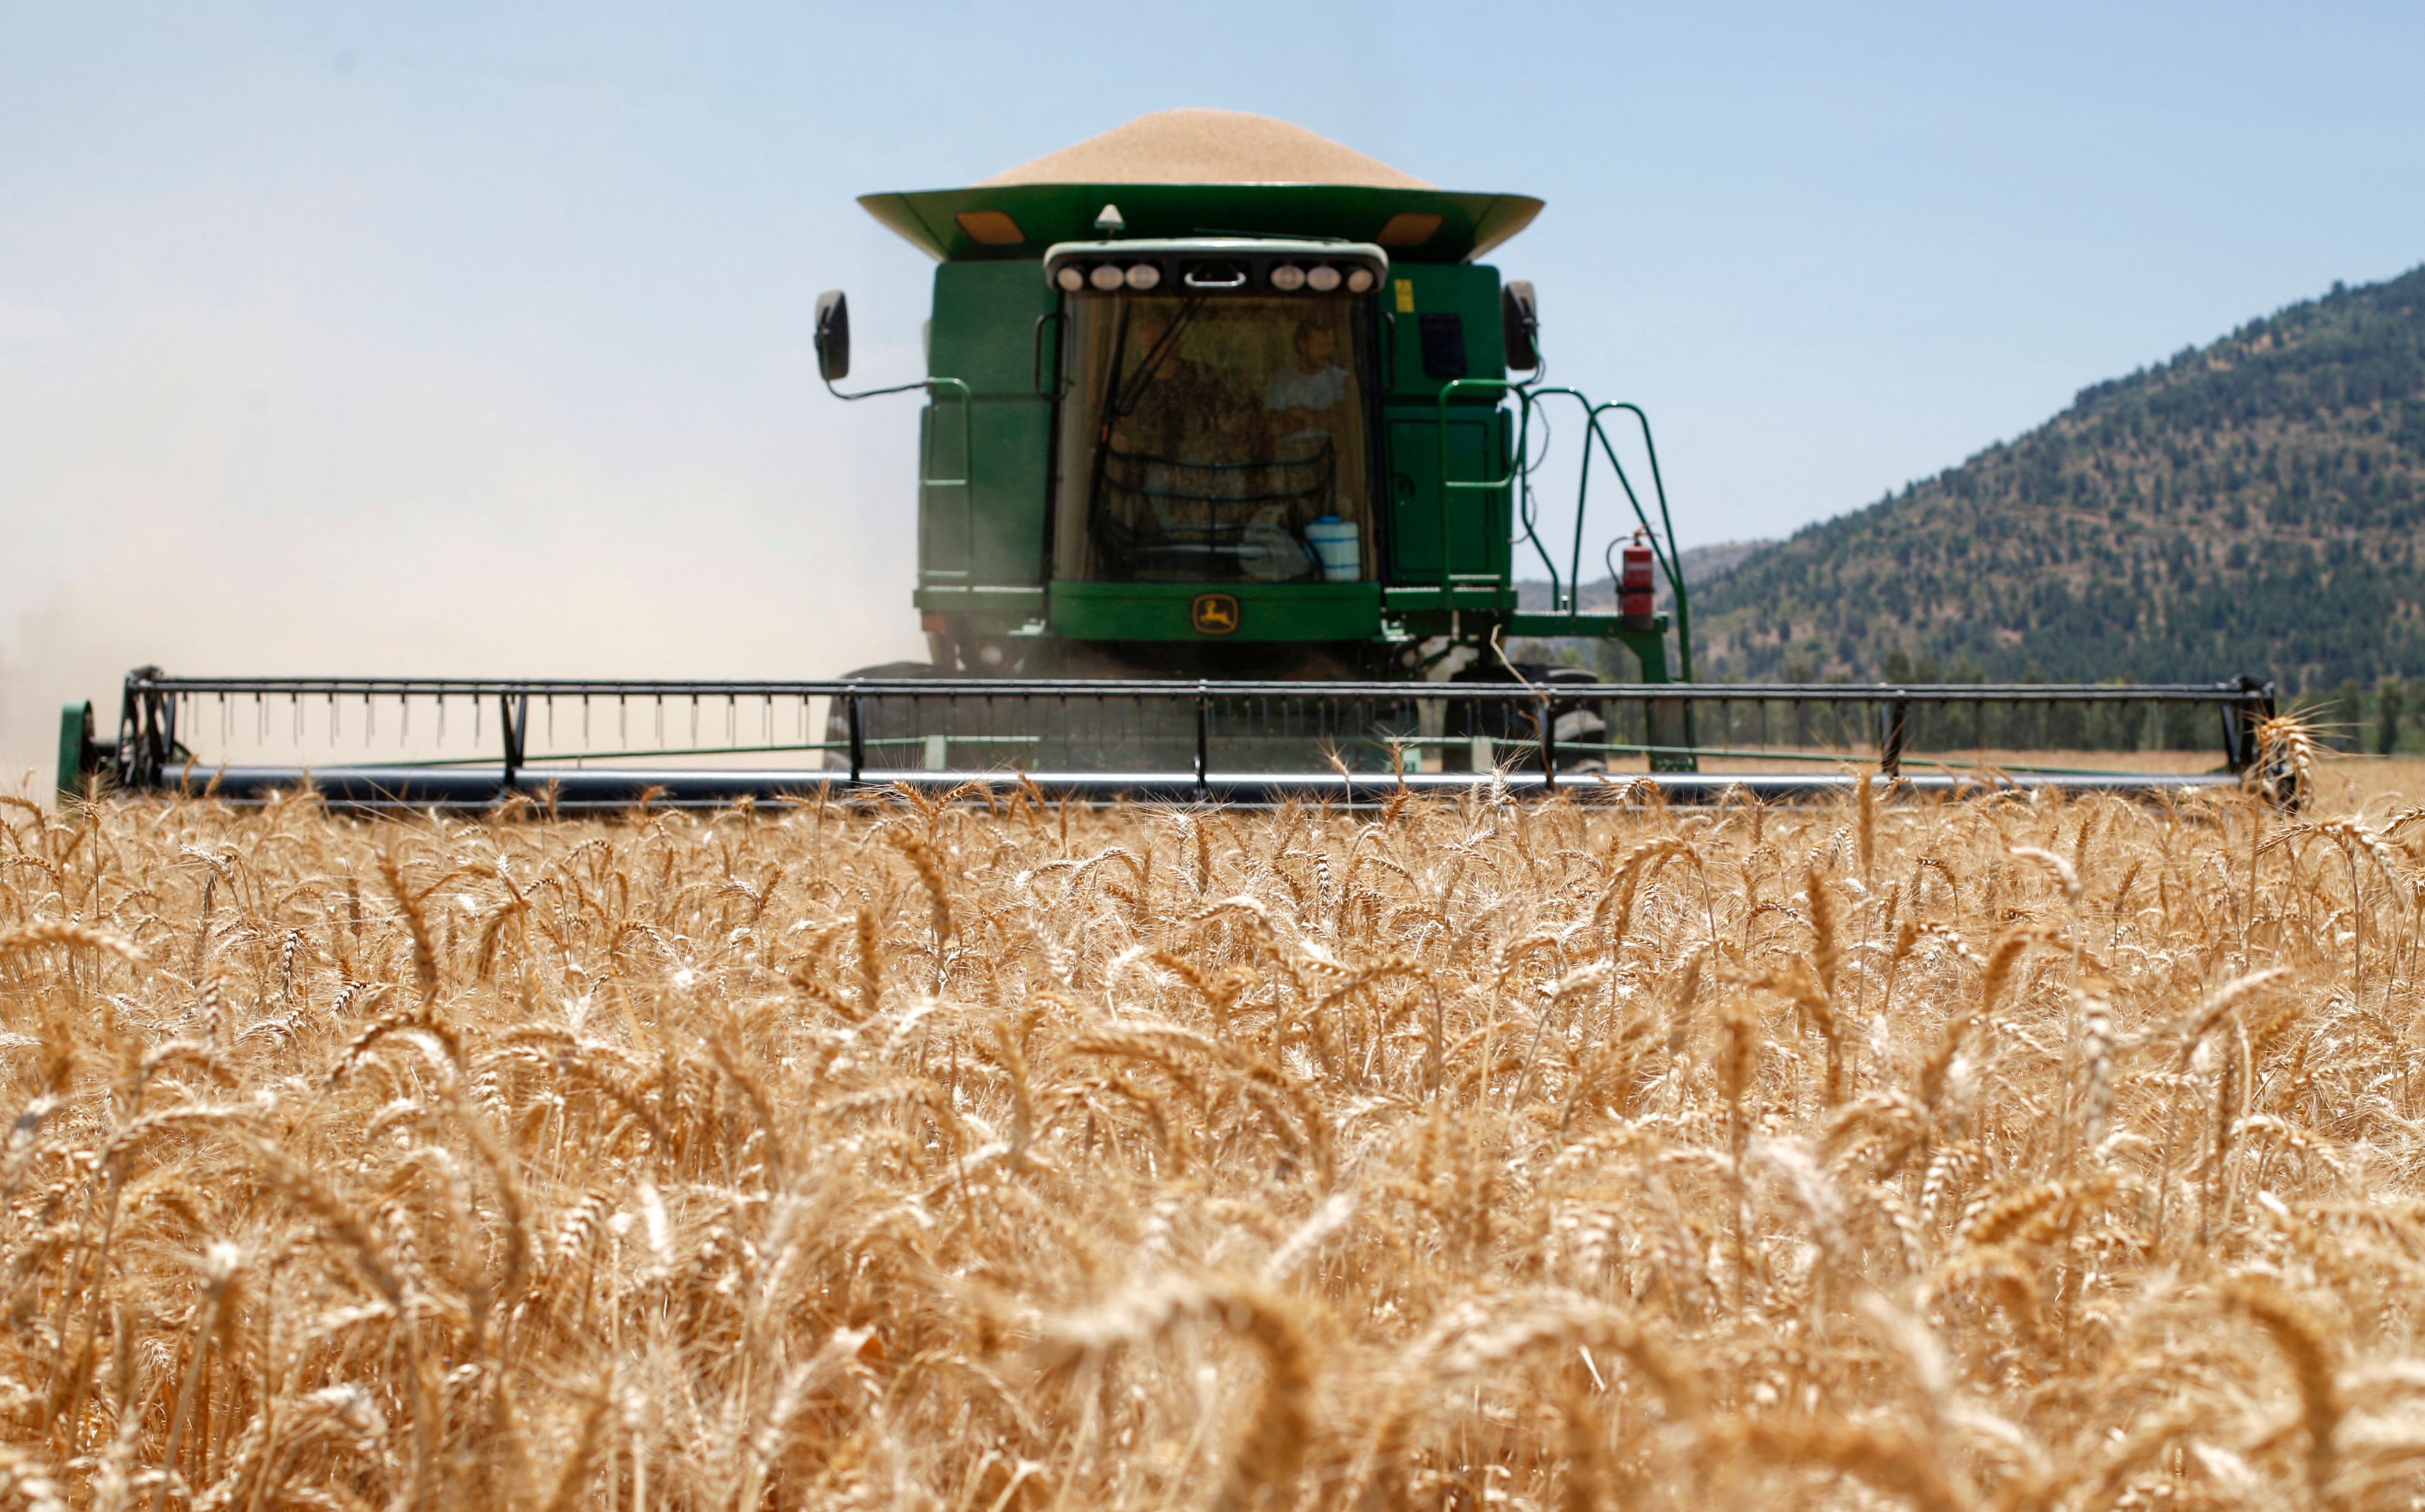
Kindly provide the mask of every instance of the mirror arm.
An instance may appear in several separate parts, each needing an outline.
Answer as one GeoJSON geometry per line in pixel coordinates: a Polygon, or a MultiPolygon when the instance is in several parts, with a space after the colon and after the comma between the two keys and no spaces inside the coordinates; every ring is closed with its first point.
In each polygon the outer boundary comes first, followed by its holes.
{"type": "Polygon", "coordinates": [[[855,393],[846,393],[836,387],[832,379],[825,378],[824,382],[829,393],[838,398],[849,401],[925,389],[931,380],[922,379],[894,385],[864,390],[855,393]]]}

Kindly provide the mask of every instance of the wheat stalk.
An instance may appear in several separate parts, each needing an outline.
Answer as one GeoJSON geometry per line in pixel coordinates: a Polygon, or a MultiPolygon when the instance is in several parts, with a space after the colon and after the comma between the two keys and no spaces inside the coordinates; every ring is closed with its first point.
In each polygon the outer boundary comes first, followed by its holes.
{"type": "Polygon", "coordinates": [[[0,835],[0,1507],[590,1506],[918,1505],[973,1509],[1881,1505],[2080,1512],[2129,1505],[2396,1504],[2414,1477],[2425,1078],[2404,1006],[2418,996],[2414,811],[2272,812],[2249,798],[2151,812],[2015,794],[1896,809],[1882,782],[1832,810],[1391,795],[1381,812],[1052,809],[1041,793],[564,820],[356,822],[309,804],[92,803],[72,833],[24,825],[0,835]]]}

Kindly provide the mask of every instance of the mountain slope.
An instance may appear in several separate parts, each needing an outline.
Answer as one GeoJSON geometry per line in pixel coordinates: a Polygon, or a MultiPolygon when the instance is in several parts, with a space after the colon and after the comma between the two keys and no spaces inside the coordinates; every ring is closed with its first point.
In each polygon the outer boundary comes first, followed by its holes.
{"type": "Polygon", "coordinates": [[[1739,564],[1694,599],[1694,626],[1704,676],[1876,675],[1909,657],[1962,676],[2204,680],[2254,671],[2299,688],[2425,668],[2425,268],[2291,307],[2160,365],[2081,391],[2071,407],[2035,430],[1865,508],[1812,526],[1739,564]]]}

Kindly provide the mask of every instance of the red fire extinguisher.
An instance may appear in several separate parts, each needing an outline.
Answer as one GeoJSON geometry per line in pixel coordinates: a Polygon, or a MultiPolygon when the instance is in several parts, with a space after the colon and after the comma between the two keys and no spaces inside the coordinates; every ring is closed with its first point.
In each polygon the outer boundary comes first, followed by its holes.
{"type": "Polygon", "coordinates": [[[1637,631],[1652,629],[1654,624],[1654,555],[1644,532],[1638,530],[1621,550],[1618,589],[1619,609],[1625,628],[1637,631]]]}

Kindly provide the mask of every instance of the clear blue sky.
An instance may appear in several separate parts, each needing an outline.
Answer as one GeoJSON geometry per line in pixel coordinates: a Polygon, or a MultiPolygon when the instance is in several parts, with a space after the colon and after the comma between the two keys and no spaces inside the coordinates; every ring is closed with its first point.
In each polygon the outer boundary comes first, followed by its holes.
{"type": "Polygon", "coordinates": [[[856,193],[965,183],[1159,107],[1216,105],[1291,119],[1449,187],[1535,192],[1550,208],[1496,260],[1540,286],[1559,378],[1651,410],[1687,543],[1774,534],[1863,503],[2043,420],[2076,391],[2342,281],[2374,281],[2425,261],[2425,6],[122,6],[0,3],[0,743],[16,755],[66,690],[98,694],[135,658],[186,668],[810,674],[911,651],[911,410],[827,400],[805,357],[815,292],[851,290],[866,375],[911,372],[929,264],[862,216],[856,193]]]}

